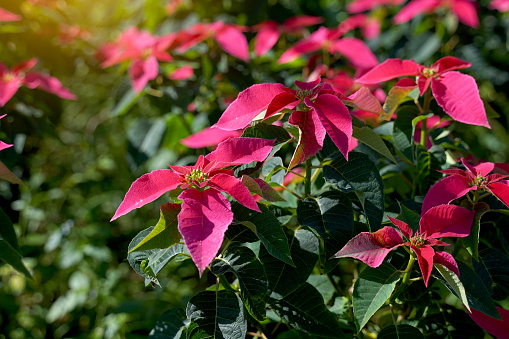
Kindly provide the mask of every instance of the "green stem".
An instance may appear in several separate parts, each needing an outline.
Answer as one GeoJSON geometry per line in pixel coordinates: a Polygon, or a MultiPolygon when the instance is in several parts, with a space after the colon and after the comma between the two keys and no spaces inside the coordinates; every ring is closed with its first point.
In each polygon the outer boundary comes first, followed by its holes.
{"type": "Polygon", "coordinates": [[[414,254],[412,253],[406,269],[405,270],[402,281],[402,285],[406,285],[408,282],[409,281],[413,266],[416,258],[414,254]]]}
{"type": "Polygon", "coordinates": [[[225,276],[223,275],[219,275],[219,277],[218,277],[221,284],[226,290],[230,290],[231,291],[236,292],[235,290],[227,280],[225,276]]]}
{"type": "Polygon", "coordinates": [[[305,164],[305,196],[306,196],[310,195],[311,189],[311,161],[312,160],[308,159],[305,164]]]}
{"type": "MultiPolygon", "coordinates": [[[[426,148],[427,142],[428,131],[427,126],[427,118],[421,121],[421,140],[420,144],[424,147],[426,148]]],[[[425,115],[429,110],[432,96],[430,87],[429,86],[425,93],[424,103],[423,106],[422,111],[425,115]]]]}

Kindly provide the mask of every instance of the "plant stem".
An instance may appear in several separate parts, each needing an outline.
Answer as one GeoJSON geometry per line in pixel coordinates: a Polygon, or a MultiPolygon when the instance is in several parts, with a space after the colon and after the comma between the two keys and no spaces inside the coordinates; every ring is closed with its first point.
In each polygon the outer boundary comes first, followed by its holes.
{"type": "MultiPolygon", "coordinates": [[[[420,144],[424,147],[426,148],[427,142],[428,133],[427,124],[427,118],[426,118],[421,121],[421,139],[420,144]]],[[[429,86],[425,93],[424,103],[423,105],[422,112],[426,114],[429,110],[430,105],[432,96],[430,87],[429,86]]]]}
{"type": "Polygon", "coordinates": [[[406,269],[405,270],[402,281],[402,285],[406,285],[408,282],[409,281],[412,270],[415,260],[416,259],[414,254],[412,253],[406,269]]]}
{"type": "Polygon", "coordinates": [[[309,158],[305,163],[305,196],[306,196],[310,195],[311,189],[311,161],[309,158]]]}
{"type": "Polygon", "coordinates": [[[304,200],[304,197],[301,196],[291,190],[284,186],[281,186],[282,188],[290,193],[296,197],[301,200],[304,200]]]}

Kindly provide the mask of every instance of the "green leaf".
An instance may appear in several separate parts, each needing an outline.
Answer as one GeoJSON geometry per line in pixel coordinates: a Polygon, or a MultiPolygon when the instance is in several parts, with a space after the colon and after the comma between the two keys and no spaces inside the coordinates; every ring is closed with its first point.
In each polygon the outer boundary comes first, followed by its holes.
{"type": "Polygon", "coordinates": [[[297,215],[298,221],[301,225],[309,227],[323,240],[325,251],[322,256],[322,261],[325,265],[324,272],[328,273],[335,267],[339,259],[329,259],[336,253],[351,239],[353,230],[353,211],[352,204],[346,194],[336,190],[332,190],[322,194],[316,199],[307,198],[298,202],[297,215]]]}
{"type": "Polygon", "coordinates": [[[262,174],[266,177],[265,181],[274,182],[280,185],[283,185],[283,181],[285,174],[286,176],[286,171],[283,165],[283,160],[279,157],[272,157],[266,161],[262,168],[262,174]]]}
{"type": "Polygon", "coordinates": [[[237,202],[232,202],[232,211],[234,214],[234,220],[249,228],[252,232],[256,234],[270,255],[288,264],[293,266],[294,264],[291,256],[287,238],[281,225],[274,215],[266,206],[259,204],[258,205],[262,213],[256,212],[243,206],[237,202]]]}
{"type": "Polygon", "coordinates": [[[264,266],[267,277],[269,281],[269,293],[272,293],[271,297],[274,299],[279,299],[289,294],[300,286],[306,282],[316,263],[319,253],[319,243],[317,237],[310,231],[303,229],[299,229],[293,234],[288,234],[288,240],[290,243],[290,251],[295,265],[293,266],[276,259],[271,255],[261,246],[259,256],[264,266]]]}
{"type": "Polygon", "coordinates": [[[290,135],[283,127],[274,125],[269,125],[262,122],[250,127],[246,128],[243,133],[241,137],[248,137],[268,139],[276,139],[275,144],[283,143],[291,139],[290,135]]]}
{"type": "Polygon", "coordinates": [[[31,278],[31,274],[23,263],[22,258],[21,252],[17,241],[16,234],[14,230],[13,225],[10,219],[0,207],[0,259],[1,259],[10,265],[21,273],[23,273],[26,277],[31,278]]]}
{"type": "Polygon", "coordinates": [[[333,185],[343,192],[347,193],[353,191],[357,194],[363,208],[369,226],[370,232],[374,232],[381,228],[384,210],[384,186],[383,181],[377,168],[366,154],[355,152],[350,152],[348,162],[344,157],[340,156],[336,157],[331,163],[323,168],[323,176],[326,182],[333,185]]]}
{"type": "Polygon", "coordinates": [[[462,239],[468,252],[472,255],[475,260],[479,260],[479,252],[478,248],[479,240],[480,226],[481,218],[484,214],[490,210],[490,206],[485,203],[481,202],[477,203],[469,208],[468,209],[475,211],[472,227],[470,234],[466,237],[462,239]]]}
{"type": "Polygon", "coordinates": [[[127,113],[135,104],[139,98],[145,94],[145,90],[140,91],[142,92],[136,93],[131,87],[123,96],[118,103],[114,108],[111,113],[112,116],[115,117],[121,116],[127,113]]]}
{"type": "Polygon", "coordinates": [[[428,152],[419,146],[417,153],[417,164],[416,168],[417,172],[414,179],[414,189],[419,188],[419,193],[425,194],[433,183],[439,180],[442,176],[440,172],[442,163],[441,157],[445,154],[443,149],[438,146],[433,146],[428,152]]]}
{"type": "Polygon", "coordinates": [[[262,263],[258,259],[253,251],[246,247],[233,245],[229,247],[223,256],[214,260],[211,265],[211,272],[216,275],[223,275],[227,272],[234,273],[238,279],[240,290],[240,294],[246,308],[251,315],[257,320],[262,321],[265,317],[265,295],[267,294],[268,282],[262,263]]]}
{"type": "Polygon", "coordinates": [[[305,283],[297,289],[280,300],[271,299],[271,304],[275,312],[284,320],[296,328],[318,336],[325,336],[338,338],[344,333],[341,328],[335,315],[328,310],[325,305],[322,296],[310,283],[305,283]]]}
{"type": "Polygon", "coordinates": [[[415,125],[412,124],[413,120],[418,116],[419,112],[417,108],[412,106],[404,106],[399,109],[397,114],[398,114],[393,126],[393,138],[394,144],[397,150],[399,150],[402,155],[412,162],[414,161],[414,141],[415,125]]]}
{"type": "Polygon", "coordinates": [[[439,264],[434,264],[434,266],[442,276],[447,282],[449,286],[446,286],[453,290],[455,294],[462,302],[470,312],[470,307],[466,293],[465,289],[459,277],[453,272],[444,266],[439,264]]]}
{"type": "Polygon", "coordinates": [[[408,208],[404,205],[400,203],[401,212],[398,216],[397,219],[403,221],[408,224],[415,234],[419,229],[420,223],[420,215],[416,212],[408,208]]]}
{"type": "Polygon", "coordinates": [[[6,241],[17,252],[21,253],[18,243],[15,231],[12,222],[8,216],[0,206],[0,238],[6,241]]]}
{"type": "Polygon", "coordinates": [[[372,129],[366,126],[361,128],[353,126],[353,132],[352,136],[368,146],[377,152],[386,157],[394,163],[397,164],[397,162],[384,142],[379,135],[375,133],[372,129]]]}
{"type": "Polygon", "coordinates": [[[154,327],[149,334],[148,339],[180,339],[184,328],[186,327],[187,319],[185,311],[179,307],[175,307],[163,313],[156,323],[154,327]]]}
{"type": "Polygon", "coordinates": [[[15,184],[24,185],[24,184],[15,174],[10,171],[4,163],[0,161],[0,179],[7,181],[10,183],[15,184]]]}
{"type": "Polygon", "coordinates": [[[505,253],[495,248],[488,248],[480,251],[479,261],[472,260],[472,264],[475,272],[481,279],[494,300],[505,300],[509,294],[509,259],[505,253]]]}
{"type": "Polygon", "coordinates": [[[166,264],[177,256],[182,255],[186,258],[190,258],[190,254],[186,246],[183,244],[178,243],[167,248],[163,249],[154,249],[152,253],[148,258],[149,262],[148,263],[148,267],[151,268],[154,274],[157,275],[166,264]]]}
{"type": "Polygon", "coordinates": [[[354,316],[358,332],[360,332],[371,317],[387,300],[391,295],[396,285],[400,278],[400,273],[394,266],[385,261],[382,265],[376,268],[367,267],[359,276],[354,286],[353,295],[353,308],[354,316]]]}
{"type": "Polygon", "coordinates": [[[131,250],[141,242],[154,228],[153,226],[141,231],[133,238],[128,247],[128,253],[127,257],[128,261],[131,266],[138,274],[152,282],[160,286],[160,285],[153,270],[149,265],[149,256],[157,252],[157,250],[150,250],[131,252],[131,250]]]}
{"type": "Polygon", "coordinates": [[[384,328],[380,332],[377,336],[377,339],[417,339],[424,338],[423,334],[416,328],[410,325],[404,324],[398,325],[390,325],[384,328]]]}
{"type": "Polygon", "coordinates": [[[147,250],[159,248],[167,248],[177,243],[181,240],[181,236],[178,230],[178,220],[177,218],[181,208],[179,204],[166,203],[160,206],[160,218],[157,224],[149,234],[137,245],[129,251],[129,253],[141,250],[147,250]]]}
{"type": "MultiPolygon", "coordinates": [[[[475,273],[472,269],[462,262],[457,262],[460,273],[460,278],[465,290],[468,303],[471,307],[484,313],[489,316],[497,319],[501,319],[499,314],[489,292],[486,288],[483,282],[475,273]]],[[[442,280],[447,287],[458,297],[459,297],[454,290],[449,284],[442,280]]]]}
{"type": "Polygon", "coordinates": [[[191,298],[187,305],[186,312],[187,317],[192,323],[188,329],[188,339],[203,338],[211,338],[232,339],[245,338],[247,330],[247,321],[244,315],[242,302],[239,296],[230,290],[222,290],[217,292],[211,291],[207,291],[201,292],[191,298]]]}

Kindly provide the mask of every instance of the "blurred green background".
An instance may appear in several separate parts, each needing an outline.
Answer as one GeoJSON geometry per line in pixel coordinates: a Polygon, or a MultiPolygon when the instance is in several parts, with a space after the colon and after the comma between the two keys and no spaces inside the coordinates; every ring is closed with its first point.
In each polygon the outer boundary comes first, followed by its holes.
{"type": "MultiPolygon", "coordinates": [[[[192,295],[208,286],[206,275],[199,281],[196,268],[190,261],[170,263],[159,276],[163,288],[144,287],[143,279],[132,270],[126,260],[128,243],[139,231],[158,222],[158,204],[150,204],[112,223],[108,222],[132,182],[147,171],[190,162],[203,150],[191,150],[181,145],[179,140],[216,122],[225,107],[225,99],[235,98],[238,92],[255,83],[277,81],[290,85],[301,76],[304,60],[281,66],[274,61],[293,41],[284,42],[266,56],[245,63],[225,54],[215,44],[203,43],[183,54],[175,56],[175,66],[184,61],[194,66],[195,74],[191,80],[175,82],[161,76],[139,98],[133,95],[125,66],[102,68],[96,54],[101,44],[113,40],[125,29],[133,25],[159,35],[177,31],[194,23],[217,21],[252,26],[266,19],[282,22],[291,16],[307,14],[324,17],[324,26],[335,27],[348,16],[344,9],[348,1],[238,0],[184,0],[173,14],[164,10],[169,0],[3,0],[0,6],[24,17],[20,22],[0,23],[0,61],[9,66],[33,57],[39,58],[37,69],[56,77],[79,98],[75,101],[65,101],[45,92],[23,88],[0,110],[0,114],[9,114],[0,123],[0,139],[15,145],[0,154],[0,159],[27,184],[20,187],[0,181],[0,204],[15,224],[26,264],[33,273],[33,279],[28,280],[8,265],[0,263],[0,338],[145,338],[162,312],[175,306],[184,307],[192,295]],[[192,113],[187,109],[191,103],[196,107],[192,113]]],[[[480,1],[481,28],[476,30],[460,24],[450,12],[418,17],[409,23],[394,27],[389,20],[399,8],[380,8],[371,14],[382,19],[382,35],[368,43],[380,61],[390,57],[410,58],[428,65],[445,55],[454,55],[473,63],[465,72],[475,77],[492,116],[499,115],[491,130],[456,124],[453,132],[465,140],[477,158],[498,162],[509,162],[509,145],[507,133],[509,66],[508,51],[509,15],[487,10],[488,1],[480,1]]],[[[252,52],[254,33],[246,32],[252,52]]]]}

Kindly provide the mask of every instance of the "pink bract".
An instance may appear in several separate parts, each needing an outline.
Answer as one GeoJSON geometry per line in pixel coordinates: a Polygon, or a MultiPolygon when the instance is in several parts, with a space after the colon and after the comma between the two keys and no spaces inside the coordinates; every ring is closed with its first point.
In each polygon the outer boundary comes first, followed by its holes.
{"type": "Polygon", "coordinates": [[[271,151],[274,140],[270,140],[254,138],[233,138],[220,143],[216,150],[205,156],[200,156],[195,166],[172,166],[168,169],[157,170],[144,175],[133,182],[111,221],[158,198],[169,191],[179,188],[185,190],[179,195],[179,199],[183,200],[182,209],[178,216],[180,232],[201,275],[206,267],[213,259],[222,242],[225,232],[233,218],[229,201],[223,196],[221,192],[227,193],[241,204],[260,213],[258,205],[247,187],[237,178],[233,174],[233,170],[227,167],[258,161],[263,161],[271,151]]]}
{"type": "Polygon", "coordinates": [[[59,80],[46,74],[30,71],[38,61],[34,58],[15,65],[9,70],[4,64],[0,62],[0,107],[4,106],[14,95],[18,91],[19,87],[23,85],[31,89],[38,88],[42,90],[56,95],[64,99],[75,100],[76,96],[63,86],[59,80]]]}
{"type": "Polygon", "coordinates": [[[354,0],[348,4],[346,8],[347,12],[351,13],[355,13],[372,10],[377,7],[385,5],[397,5],[402,4],[406,0],[354,0]]]}
{"type": "Polygon", "coordinates": [[[463,157],[462,162],[466,169],[464,170],[453,168],[446,170],[440,172],[450,175],[442,179],[432,186],[424,198],[422,211],[425,212],[434,206],[451,203],[454,200],[464,196],[468,193],[479,189],[492,194],[508,207],[509,205],[509,181],[507,179],[509,175],[497,174],[490,174],[495,168],[495,164],[488,162],[482,163],[475,166],[469,165],[463,157]]]}
{"type": "Polygon", "coordinates": [[[474,2],[467,0],[412,0],[400,10],[400,12],[394,17],[393,22],[399,24],[406,22],[421,14],[432,13],[442,9],[450,9],[458,18],[461,22],[473,28],[477,28],[479,25],[479,21],[476,8],[474,2]]]}
{"type": "Polygon", "coordinates": [[[254,26],[253,29],[258,32],[255,38],[255,52],[257,56],[263,56],[272,48],[279,39],[280,35],[283,33],[290,34],[301,33],[304,27],[318,24],[324,21],[321,17],[307,16],[296,16],[288,19],[281,25],[272,20],[268,20],[254,26]]]}
{"type": "Polygon", "coordinates": [[[320,84],[321,79],[319,78],[314,81],[304,82],[296,81],[295,83],[299,90],[294,90],[279,84],[262,84],[254,85],[241,92],[236,100],[228,107],[219,120],[212,128],[217,128],[227,130],[237,130],[245,128],[256,117],[266,109],[263,119],[269,118],[284,109],[294,110],[289,119],[289,123],[298,127],[301,135],[297,148],[290,164],[290,169],[316,154],[322,147],[326,131],[330,136],[344,156],[348,159],[348,152],[350,145],[352,132],[351,117],[346,107],[339,98],[365,105],[369,100],[364,98],[358,100],[346,97],[332,90],[331,86],[327,84],[320,84]],[[308,109],[304,112],[297,107],[304,104],[308,109]]]}
{"type": "Polygon", "coordinates": [[[442,107],[447,114],[451,116],[454,120],[468,124],[477,125],[491,128],[489,124],[483,104],[479,94],[479,91],[474,79],[470,76],[453,70],[461,69],[470,67],[470,63],[454,57],[443,57],[430,67],[426,67],[418,64],[411,60],[389,59],[378,65],[360,77],[356,82],[363,84],[375,84],[403,76],[418,76],[417,83],[422,96],[431,84],[431,91],[438,104],[442,107]]]}
{"type": "Polygon", "coordinates": [[[23,18],[21,16],[8,11],[2,8],[0,8],[0,22],[19,21],[23,18]]]}
{"type": "Polygon", "coordinates": [[[308,37],[302,39],[284,52],[278,60],[278,63],[282,64],[290,62],[305,54],[318,51],[324,49],[333,54],[337,52],[345,56],[348,61],[356,68],[367,69],[371,68],[378,64],[378,61],[367,45],[361,40],[351,37],[340,38],[343,33],[340,29],[329,29],[322,26],[308,37]]]}
{"type": "Polygon", "coordinates": [[[436,252],[432,246],[447,246],[448,244],[439,240],[440,237],[465,237],[469,234],[475,213],[459,206],[449,205],[441,205],[432,208],[421,217],[419,231],[414,234],[409,225],[402,221],[389,217],[390,221],[399,229],[408,241],[404,241],[402,237],[394,228],[387,226],[373,233],[362,232],[349,241],[335,256],[336,258],[351,257],[362,261],[371,267],[379,267],[389,252],[395,248],[404,245],[409,246],[416,255],[425,283],[427,287],[433,265],[441,264],[459,276],[459,270],[453,256],[446,252],[436,252]]]}
{"type": "Polygon", "coordinates": [[[509,339],[509,311],[501,307],[497,306],[496,308],[502,319],[503,320],[496,319],[489,316],[478,310],[471,308],[471,313],[467,312],[474,322],[478,325],[484,330],[497,338],[502,339],[509,339]]]}

